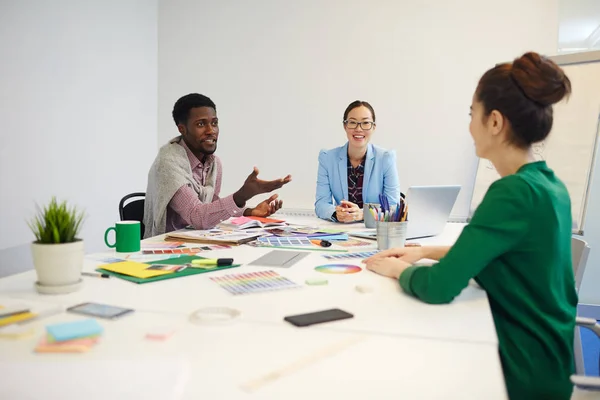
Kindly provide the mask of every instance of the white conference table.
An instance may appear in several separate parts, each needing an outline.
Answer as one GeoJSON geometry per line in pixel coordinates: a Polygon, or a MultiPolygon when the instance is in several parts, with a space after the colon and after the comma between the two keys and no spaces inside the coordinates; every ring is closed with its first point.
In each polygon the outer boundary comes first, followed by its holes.
{"type": "MultiPolygon", "coordinates": [[[[272,249],[241,247],[200,254],[204,256],[233,257],[242,267],[141,285],[117,279],[86,278],[83,290],[68,295],[48,296],[37,295],[33,287],[36,274],[32,271],[0,279],[0,295],[46,302],[65,307],[88,301],[93,301],[134,308],[137,312],[114,321],[99,320],[106,329],[100,343],[87,354],[36,354],[32,352],[46,325],[80,317],[63,313],[29,324],[37,330],[31,337],[12,341],[0,338],[0,374],[31,374],[46,368],[45,376],[59,365],[70,371],[101,370],[118,382],[118,373],[128,375],[136,387],[148,386],[148,398],[160,398],[161,390],[145,382],[144,368],[154,370],[162,365],[173,374],[172,380],[166,373],[164,390],[174,389],[177,379],[183,380],[180,398],[246,398],[250,396],[261,399],[302,398],[313,396],[317,398],[421,398],[500,399],[506,398],[493,321],[485,293],[476,287],[468,287],[449,305],[427,305],[402,293],[396,281],[365,271],[348,275],[324,275],[314,271],[314,266],[330,263],[316,251],[290,268],[270,268],[299,283],[308,278],[318,277],[328,279],[328,285],[238,296],[231,295],[209,280],[210,276],[267,269],[245,265],[272,249]],[[284,316],[335,307],[354,313],[354,318],[305,328],[296,328],[283,321],[284,316]],[[217,326],[194,325],[188,321],[189,314],[196,309],[210,306],[225,306],[241,310],[241,316],[232,322],[217,326]],[[175,327],[177,331],[168,341],[157,343],[144,339],[145,333],[155,326],[175,327]],[[272,382],[266,382],[251,394],[241,390],[242,385],[279,370],[284,375],[272,382]],[[342,342],[357,340],[327,357],[323,355],[342,342]],[[357,284],[372,286],[373,293],[360,293],[354,289],[357,284]],[[312,360],[300,368],[294,364],[302,361],[304,356],[312,360]],[[118,360],[111,369],[101,365],[118,360]],[[52,368],[49,362],[59,360],[52,368]],[[134,366],[142,361],[143,368],[134,366]],[[290,364],[291,372],[284,374],[290,364]]],[[[422,243],[451,244],[463,226],[459,224],[448,224],[444,234],[418,242],[422,243]]],[[[327,222],[287,218],[289,222],[323,226],[327,222]]],[[[72,391],[86,392],[86,379],[79,379],[72,391]]],[[[59,393],[61,379],[56,376],[49,384],[59,393]]],[[[92,271],[98,263],[87,259],[83,269],[92,271]]],[[[114,383],[109,394],[114,397],[117,389],[125,385],[114,383]]],[[[365,226],[354,225],[343,228],[361,229],[365,226]]]]}

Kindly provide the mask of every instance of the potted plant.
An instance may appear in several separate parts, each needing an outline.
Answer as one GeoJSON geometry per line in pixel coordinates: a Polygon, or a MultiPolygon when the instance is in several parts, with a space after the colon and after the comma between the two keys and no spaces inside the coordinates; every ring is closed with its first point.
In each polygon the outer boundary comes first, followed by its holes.
{"type": "Polygon", "coordinates": [[[37,239],[32,244],[33,260],[38,279],[35,285],[38,292],[48,294],[61,294],[68,293],[78,290],[81,285],[81,274],[84,258],[84,244],[82,239],[78,238],[84,215],[74,207],[68,207],[66,201],[59,204],[54,196],[48,205],[42,209],[38,206],[36,215],[28,224],[37,239]]]}

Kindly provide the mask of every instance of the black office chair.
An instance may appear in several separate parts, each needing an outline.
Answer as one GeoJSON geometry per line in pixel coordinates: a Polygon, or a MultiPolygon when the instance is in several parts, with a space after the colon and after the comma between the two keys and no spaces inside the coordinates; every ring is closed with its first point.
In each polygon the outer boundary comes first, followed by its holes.
{"type": "Polygon", "coordinates": [[[141,233],[141,237],[144,238],[145,227],[143,222],[144,212],[145,192],[137,192],[129,194],[122,198],[119,204],[119,213],[121,221],[126,220],[131,220],[140,221],[141,233]],[[133,198],[140,198],[136,200],[127,201],[133,198]]]}

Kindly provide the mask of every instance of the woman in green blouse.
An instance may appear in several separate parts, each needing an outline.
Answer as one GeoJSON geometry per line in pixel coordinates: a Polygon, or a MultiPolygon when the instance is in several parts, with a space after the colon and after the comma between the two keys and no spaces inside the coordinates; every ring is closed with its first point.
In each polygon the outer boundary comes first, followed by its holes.
{"type": "Polygon", "coordinates": [[[565,186],[544,161],[534,161],[531,151],[532,144],[544,140],[551,130],[553,118],[552,105],[571,93],[570,80],[554,62],[535,53],[527,53],[513,62],[496,66],[485,73],[480,80],[472,100],[470,130],[478,156],[491,161],[502,177],[491,185],[472,218],[452,247],[414,247],[391,249],[366,260],[367,269],[397,279],[405,292],[429,303],[448,303],[464,289],[472,277],[487,292],[499,342],[499,350],[508,393],[511,399],[569,399],[572,391],[570,376],[574,372],[573,345],[577,299],[571,260],[571,235],[572,223],[570,198],[565,186]],[[410,265],[422,258],[440,260],[430,268],[410,265]]]}

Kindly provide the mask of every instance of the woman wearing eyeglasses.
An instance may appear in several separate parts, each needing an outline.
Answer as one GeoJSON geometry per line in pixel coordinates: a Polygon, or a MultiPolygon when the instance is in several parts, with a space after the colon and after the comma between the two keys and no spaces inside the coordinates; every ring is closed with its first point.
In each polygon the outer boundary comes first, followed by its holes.
{"type": "Polygon", "coordinates": [[[363,220],[363,204],[370,203],[379,203],[379,194],[385,194],[391,204],[398,203],[400,198],[400,189],[396,163],[396,156],[395,151],[381,148],[370,143],[370,139],[376,128],[375,113],[371,105],[367,102],[358,100],[351,103],[344,112],[343,123],[348,141],[345,145],[329,150],[322,150],[319,155],[319,163],[315,207],[316,215],[323,219],[346,223],[359,221],[363,220]]]}

